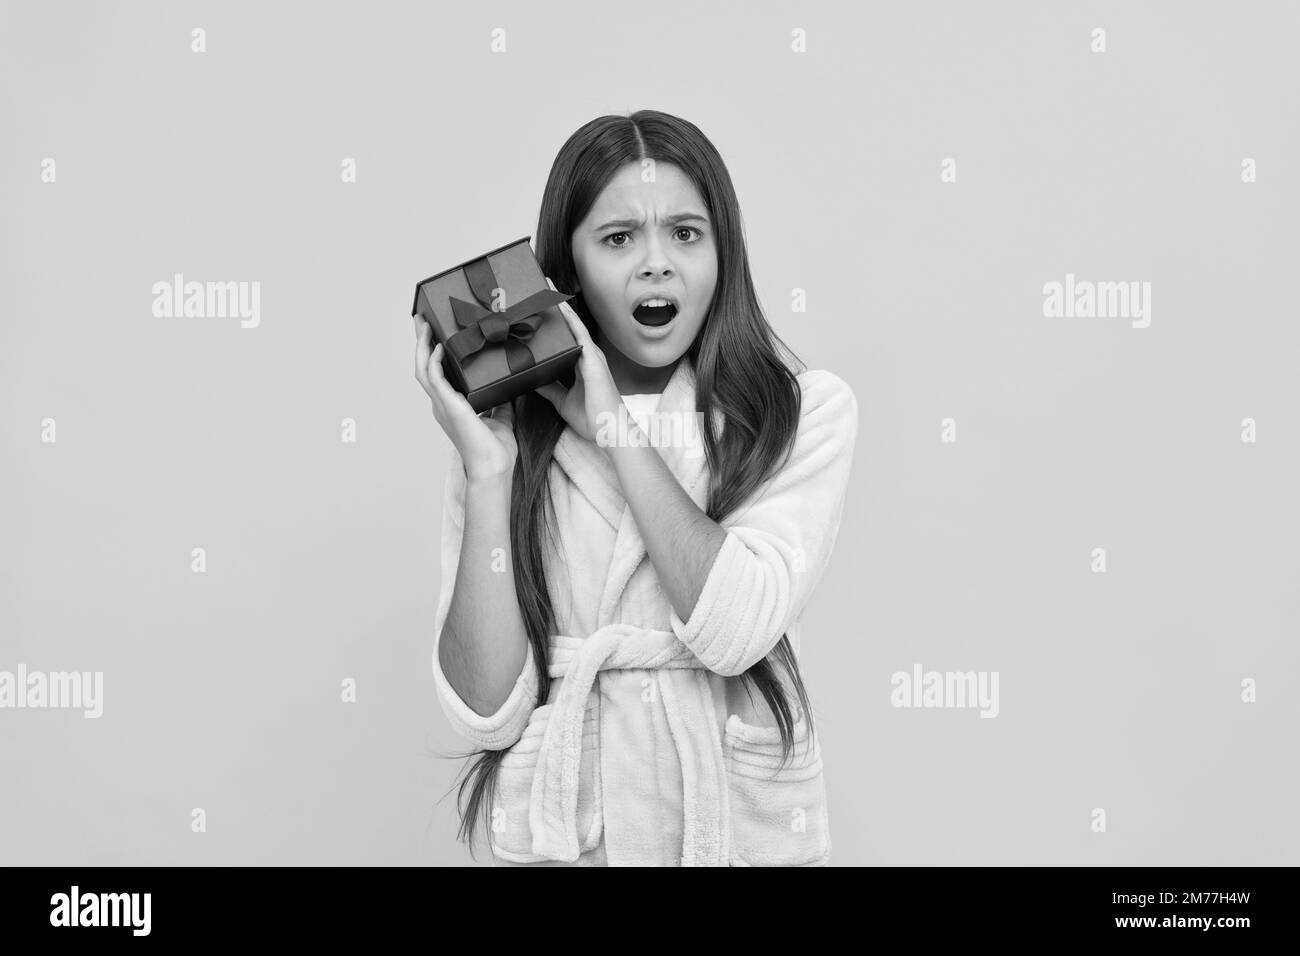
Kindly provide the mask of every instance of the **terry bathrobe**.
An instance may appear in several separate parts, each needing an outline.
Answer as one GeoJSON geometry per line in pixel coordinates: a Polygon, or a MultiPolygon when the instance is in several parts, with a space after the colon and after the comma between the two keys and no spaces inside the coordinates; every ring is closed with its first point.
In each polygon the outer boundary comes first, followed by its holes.
{"type": "MultiPolygon", "coordinates": [[[[750,699],[738,676],[770,653],[784,633],[799,654],[800,618],[832,553],[849,481],[857,424],[856,398],[844,380],[823,369],[801,373],[802,412],[792,456],[740,507],[720,522],[727,534],[688,620],[680,619],[660,584],[613,468],[603,450],[566,427],[556,445],[549,478],[559,549],[543,545],[544,566],[558,633],[549,637],[549,699],[539,707],[532,646],[509,699],[493,715],[479,715],[461,699],[442,673],[436,644],[448,615],[463,533],[465,473],[455,449],[446,484],[443,519],[441,587],[434,627],[433,671],[440,704],[455,731],[478,748],[508,751],[499,767],[489,835],[495,864],[701,866],[826,864],[831,850],[821,749],[792,693],[787,696],[796,715],[796,748],[790,762],[780,768],[781,746],[775,718],[759,692],[750,699]]],[[[655,447],[691,498],[703,511],[710,480],[701,441],[655,447]]],[[[656,414],[695,416],[695,373],[688,357],[682,357],[660,399],[656,414]]],[[[783,667],[777,677],[790,689],[783,667]]]]}

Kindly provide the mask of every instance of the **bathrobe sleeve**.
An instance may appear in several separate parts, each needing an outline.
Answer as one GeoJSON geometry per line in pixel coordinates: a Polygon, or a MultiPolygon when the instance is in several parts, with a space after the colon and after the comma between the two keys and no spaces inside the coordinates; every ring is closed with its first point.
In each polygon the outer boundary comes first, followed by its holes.
{"type": "Polygon", "coordinates": [[[453,446],[452,458],[445,486],[441,544],[441,588],[434,623],[435,642],[433,656],[433,670],[439,702],[454,730],[480,749],[501,750],[510,747],[520,739],[536,704],[538,687],[532,646],[529,642],[524,666],[509,697],[494,714],[479,715],[462,699],[448,681],[440,665],[438,645],[448,615],[458,567],[464,524],[466,479],[461,458],[453,446]]]}
{"type": "Polygon", "coordinates": [[[727,534],[689,619],[683,622],[674,609],[670,616],[671,629],[712,672],[736,677],[770,653],[780,639],[800,617],[830,558],[846,497],[857,429],[857,401],[848,384],[829,370],[808,370],[798,376],[802,392],[801,416],[792,454],[781,469],[761,486],[749,500],[720,522],[727,534]]]}

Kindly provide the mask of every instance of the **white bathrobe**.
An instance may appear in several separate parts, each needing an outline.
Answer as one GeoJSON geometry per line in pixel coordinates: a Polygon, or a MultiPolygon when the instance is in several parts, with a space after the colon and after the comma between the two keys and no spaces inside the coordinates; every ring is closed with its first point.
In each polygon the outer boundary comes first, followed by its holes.
{"type": "MultiPolygon", "coordinates": [[[[511,695],[496,713],[484,717],[468,707],[446,680],[434,646],[433,669],[439,702],[456,732],[479,748],[510,750],[499,768],[489,836],[495,864],[700,866],[825,865],[831,849],[820,747],[791,693],[788,698],[797,717],[795,755],[779,770],[781,750],[775,717],[759,693],[750,700],[738,676],[770,653],[784,633],[799,654],[801,616],[831,556],[846,495],[857,427],[857,401],[845,381],[826,370],[810,370],[799,375],[803,407],[793,454],[743,505],[720,522],[728,533],[688,621],[680,618],[662,588],[606,452],[566,427],[556,445],[550,479],[560,550],[542,546],[557,633],[549,638],[551,686],[547,702],[539,707],[532,646],[511,695]]],[[[435,643],[448,616],[463,530],[465,479],[462,461],[453,449],[444,502],[441,591],[434,625],[435,643]]],[[[660,441],[656,449],[694,502],[704,510],[710,480],[700,443],[660,441]]],[[[655,413],[662,423],[695,414],[694,368],[684,356],[663,392],[655,413]]]]}

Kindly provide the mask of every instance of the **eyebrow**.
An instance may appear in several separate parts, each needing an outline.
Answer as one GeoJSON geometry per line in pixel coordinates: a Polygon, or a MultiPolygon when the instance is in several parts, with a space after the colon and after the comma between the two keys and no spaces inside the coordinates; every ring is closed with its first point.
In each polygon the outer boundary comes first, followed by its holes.
{"type": "MultiPolygon", "coordinates": [[[[693,212],[683,212],[668,217],[664,220],[665,224],[672,225],[685,221],[697,221],[708,224],[708,218],[702,214],[693,212]]],[[[638,227],[643,223],[639,220],[627,219],[609,220],[592,231],[598,232],[608,228],[617,227],[621,228],[638,227]]]]}

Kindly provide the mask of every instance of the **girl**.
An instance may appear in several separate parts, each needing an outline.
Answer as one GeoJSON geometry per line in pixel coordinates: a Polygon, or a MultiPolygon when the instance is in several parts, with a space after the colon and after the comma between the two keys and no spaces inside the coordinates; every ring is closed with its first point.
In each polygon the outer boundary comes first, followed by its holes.
{"type": "Polygon", "coordinates": [[[831,555],[845,498],[857,426],[857,401],[846,383],[831,372],[800,369],[762,314],[750,275],[737,200],[722,158],[696,125],[662,112],[645,110],[588,122],[561,147],[545,187],[534,251],[552,287],[576,296],[561,307],[583,352],[573,375],[479,416],[445,379],[428,323],[417,315],[417,375],[453,448],[443,516],[442,588],[434,623],[434,678],[441,706],[456,731],[480,749],[459,789],[462,841],[484,822],[496,865],[823,865],[831,851],[822,763],[808,696],[798,667],[799,619],[831,555]]]}

